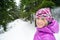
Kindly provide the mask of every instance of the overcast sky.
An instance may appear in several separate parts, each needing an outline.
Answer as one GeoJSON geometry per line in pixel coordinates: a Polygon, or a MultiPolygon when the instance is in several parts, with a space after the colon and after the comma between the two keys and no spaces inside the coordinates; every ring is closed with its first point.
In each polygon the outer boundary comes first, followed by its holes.
{"type": "Polygon", "coordinates": [[[17,7],[18,6],[20,1],[21,0],[15,0],[16,2],[17,7]]]}

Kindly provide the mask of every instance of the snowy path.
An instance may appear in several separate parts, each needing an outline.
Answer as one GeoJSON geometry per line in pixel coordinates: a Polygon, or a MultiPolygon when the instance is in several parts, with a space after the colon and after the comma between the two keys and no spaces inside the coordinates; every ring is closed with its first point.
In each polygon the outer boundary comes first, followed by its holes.
{"type": "MultiPolygon", "coordinates": [[[[16,20],[9,25],[11,26],[12,24],[12,28],[10,29],[8,30],[10,31],[3,33],[5,34],[0,34],[0,40],[33,40],[33,37],[36,30],[35,31],[34,23],[30,24],[29,22],[25,22],[19,19],[16,20]]],[[[59,34],[60,36],[60,32],[57,34],[55,34],[56,39],[59,40],[60,40],[60,38],[58,37],[60,37],[59,34]]]]}
{"type": "Polygon", "coordinates": [[[12,23],[13,25],[12,26],[14,27],[7,32],[5,33],[0,35],[0,40],[33,40],[34,31],[35,31],[34,25],[23,21],[25,21],[19,20],[19,19],[15,21],[14,21],[14,23],[12,23]],[[19,21],[18,20],[19,20],[19,21]],[[15,23],[15,24],[14,24],[15,23]]]}

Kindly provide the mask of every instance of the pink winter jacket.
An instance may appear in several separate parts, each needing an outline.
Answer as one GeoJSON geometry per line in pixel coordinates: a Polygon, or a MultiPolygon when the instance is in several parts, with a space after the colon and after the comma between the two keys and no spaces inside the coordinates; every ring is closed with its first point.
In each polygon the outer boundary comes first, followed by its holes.
{"type": "Polygon", "coordinates": [[[57,21],[55,20],[53,20],[52,23],[47,26],[46,26],[42,28],[38,28],[36,27],[37,30],[34,36],[34,39],[32,40],[56,40],[53,34],[53,33],[57,33],[59,30],[59,26],[57,21]]]}

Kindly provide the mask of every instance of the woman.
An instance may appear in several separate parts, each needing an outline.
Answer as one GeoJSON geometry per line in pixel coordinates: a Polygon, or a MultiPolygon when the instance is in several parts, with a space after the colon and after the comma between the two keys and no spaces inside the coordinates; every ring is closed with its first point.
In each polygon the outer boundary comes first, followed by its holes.
{"type": "Polygon", "coordinates": [[[34,36],[34,39],[32,40],[56,40],[53,34],[56,33],[58,33],[59,27],[58,29],[59,26],[57,21],[53,18],[51,13],[50,8],[41,8],[43,9],[39,9],[36,13],[36,28],[37,30],[34,36]]]}

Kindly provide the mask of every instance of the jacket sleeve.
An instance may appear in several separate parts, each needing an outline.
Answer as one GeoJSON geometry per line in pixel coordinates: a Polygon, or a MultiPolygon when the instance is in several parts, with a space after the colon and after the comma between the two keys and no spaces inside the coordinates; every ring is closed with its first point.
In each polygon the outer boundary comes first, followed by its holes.
{"type": "Polygon", "coordinates": [[[46,34],[42,36],[42,40],[57,40],[52,36],[54,35],[46,34]]]}

